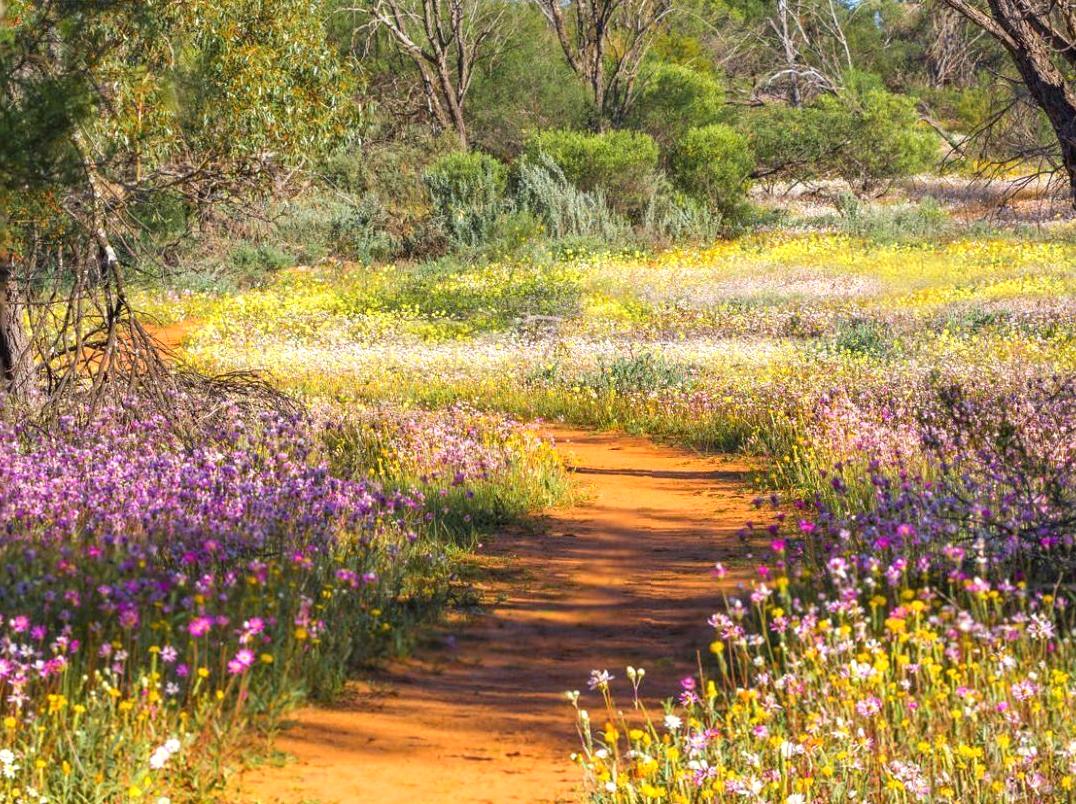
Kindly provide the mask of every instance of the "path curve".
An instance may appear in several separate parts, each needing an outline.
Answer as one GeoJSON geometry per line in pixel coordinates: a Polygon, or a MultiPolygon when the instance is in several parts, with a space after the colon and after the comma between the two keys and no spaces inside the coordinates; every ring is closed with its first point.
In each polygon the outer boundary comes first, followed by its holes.
{"type": "Polygon", "coordinates": [[[479,590],[487,607],[476,618],[441,633],[436,647],[420,650],[418,658],[392,665],[372,682],[352,685],[343,700],[328,708],[305,707],[274,745],[294,758],[280,767],[263,767],[242,776],[237,791],[241,801],[263,803],[327,802],[386,804],[499,804],[572,801],[579,777],[568,756],[579,745],[564,690],[584,689],[591,668],[609,669],[622,683],[626,664],[647,667],[644,697],[661,698],[675,691],[677,679],[693,670],[696,649],[708,642],[706,618],[716,608],[720,593],[706,570],[716,560],[736,562],[744,553],[736,533],[750,515],[745,465],[726,459],[699,455],[632,436],[550,427],[546,429],[580,478],[586,497],[578,506],[551,513],[537,532],[518,531],[492,538],[481,560],[488,572],[479,590]]]}

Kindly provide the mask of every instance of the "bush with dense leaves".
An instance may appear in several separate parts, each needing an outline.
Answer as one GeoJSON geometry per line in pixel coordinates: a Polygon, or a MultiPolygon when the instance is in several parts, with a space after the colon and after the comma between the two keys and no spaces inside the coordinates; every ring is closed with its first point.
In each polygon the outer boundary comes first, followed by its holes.
{"type": "Polygon", "coordinates": [[[877,87],[869,86],[863,90],[821,97],[812,105],[804,107],[769,107],[751,114],[747,121],[748,135],[762,171],[770,175],[801,180],[836,176],[863,188],[928,169],[938,155],[937,136],[919,125],[919,117],[911,98],[891,93],[877,87]]]}
{"type": "Polygon", "coordinates": [[[829,119],[829,128],[846,144],[836,149],[834,169],[842,178],[866,187],[878,182],[915,174],[930,167],[938,155],[938,139],[931,131],[920,126],[914,99],[874,88],[850,100],[832,96],[820,99],[820,108],[824,117],[829,119]]]}
{"type": "Polygon", "coordinates": [[[507,167],[496,158],[479,152],[446,154],[434,162],[423,175],[431,197],[435,216],[439,218],[451,238],[456,245],[475,246],[484,242],[500,216],[506,210],[507,167]]]}
{"type": "Polygon", "coordinates": [[[616,211],[636,217],[644,208],[655,190],[658,172],[659,150],[655,140],[645,133],[623,130],[595,133],[557,130],[541,132],[532,137],[527,147],[527,156],[536,161],[543,155],[549,158],[563,173],[566,179],[579,189],[589,193],[602,192],[616,211]]]}
{"type": "Polygon", "coordinates": [[[718,123],[688,130],[673,151],[670,160],[670,172],[677,187],[690,196],[726,214],[734,213],[743,203],[751,173],[754,167],[754,160],[746,137],[729,126],[718,123]]]}
{"type": "Polygon", "coordinates": [[[688,130],[718,122],[725,102],[724,88],[715,78],[686,66],[677,64],[659,64],[645,76],[629,120],[630,125],[650,135],[666,150],[674,146],[688,130]]]}

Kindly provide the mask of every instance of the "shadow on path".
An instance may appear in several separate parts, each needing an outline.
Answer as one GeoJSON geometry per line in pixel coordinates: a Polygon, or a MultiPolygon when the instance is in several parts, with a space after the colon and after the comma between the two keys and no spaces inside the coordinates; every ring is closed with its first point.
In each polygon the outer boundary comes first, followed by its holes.
{"type": "MultiPolygon", "coordinates": [[[[563,697],[564,690],[585,688],[590,669],[609,669],[622,684],[626,664],[647,668],[644,696],[654,701],[675,693],[678,679],[694,670],[697,649],[709,643],[706,618],[718,605],[721,592],[707,571],[714,561],[736,561],[747,553],[736,534],[752,513],[745,492],[746,466],[717,457],[704,457],[630,436],[554,428],[548,430],[585,487],[586,503],[547,515],[538,533],[506,533],[494,539],[482,561],[490,571],[480,591],[488,608],[461,627],[444,629],[438,642],[413,660],[393,665],[371,682],[353,685],[344,699],[331,708],[304,708],[276,746],[297,759],[283,767],[248,773],[241,781],[240,798],[254,802],[493,803],[573,801],[578,775],[568,757],[578,744],[572,711],[563,697]]],[[[583,705],[595,710],[600,700],[584,692],[583,705]]]]}

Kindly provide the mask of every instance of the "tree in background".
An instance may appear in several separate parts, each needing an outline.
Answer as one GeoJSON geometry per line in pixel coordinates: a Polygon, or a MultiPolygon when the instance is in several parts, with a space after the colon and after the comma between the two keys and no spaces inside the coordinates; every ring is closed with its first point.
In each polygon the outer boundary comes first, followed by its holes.
{"type": "Polygon", "coordinates": [[[758,94],[763,96],[775,93],[782,95],[792,106],[799,106],[823,93],[834,93],[840,88],[843,76],[857,68],[847,30],[871,10],[863,4],[846,5],[836,0],[777,0],[775,12],[768,21],[770,42],[773,54],[771,70],[758,89],[758,94]]]}
{"type": "Polygon", "coordinates": [[[496,60],[485,60],[478,67],[468,102],[467,114],[472,144],[503,159],[510,160],[519,155],[531,133],[538,130],[587,127],[591,108],[586,88],[575,77],[560,51],[545,19],[533,3],[507,5],[510,34],[496,60]]]}
{"type": "Polygon", "coordinates": [[[661,63],[645,71],[641,79],[636,101],[627,119],[629,124],[650,134],[664,150],[668,150],[690,129],[718,122],[725,107],[725,90],[712,74],[706,74],[683,65],[661,63]]]}
{"type": "Polygon", "coordinates": [[[976,46],[986,33],[977,28],[950,7],[944,6],[930,14],[924,54],[930,81],[935,87],[969,82],[974,79],[979,66],[977,62],[981,52],[976,46]]]}
{"type": "Polygon", "coordinates": [[[352,112],[347,79],[320,31],[321,0],[160,0],[51,3],[18,0],[0,9],[0,300],[0,371],[3,391],[25,398],[41,390],[44,404],[87,390],[96,404],[108,388],[148,382],[163,374],[156,348],[129,308],[123,266],[135,264],[149,246],[188,230],[212,210],[280,189],[282,178],[341,135],[352,112]]]}
{"type": "Polygon", "coordinates": [[[603,130],[610,125],[619,125],[630,110],[640,69],[661,23],[672,13],[672,0],[574,0],[566,5],[558,0],[534,0],[548,21],[572,70],[585,82],[593,98],[595,128],[603,130]]]}
{"type": "Polygon", "coordinates": [[[464,107],[477,66],[482,59],[494,57],[504,45],[507,35],[507,18],[505,6],[495,0],[374,0],[368,11],[377,28],[388,32],[393,43],[416,67],[431,116],[441,127],[455,131],[461,147],[466,151],[469,143],[464,107]]]}
{"type": "Polygon", "coordinates": [[[1061,164],[1068,176],[1071,195],[1076,206],[1076,3],[1071,0],[1043,3],[1026,0],[991,0],[980,5],[973,0],[943,0],[946,4],[995,38],[1008,52],[1031,96],[1049,120],[1060,149],[1061,164]]]}

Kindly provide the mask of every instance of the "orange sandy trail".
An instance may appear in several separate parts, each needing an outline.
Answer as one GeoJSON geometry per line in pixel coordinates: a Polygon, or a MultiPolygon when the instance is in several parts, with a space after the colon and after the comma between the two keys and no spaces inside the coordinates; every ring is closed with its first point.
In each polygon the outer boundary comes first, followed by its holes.
{"type": "Polygon", "coordinates": [[[552,513],[539,533],[513,532],[493,538],[482,561],[490,573],[480,589],[486,608],[453,633],[441,632],[439,647],[419,650],[419,658],[393,665],[371,683],[353,685],[345,699],[330,708],[306,708],[297,713],[294,726],[277,739],[276,747],[294,758],[280,767],[262,766],[239,779],[237,799],[247,802],[367,802],[378,804],[574,801],[580,778],[568,755],[579,746],[572,711],[562,695],[566,689],[583,689],[583,704],[597,715],[598,696],[585,690],[590,669],[610,669],[627,705],[625,665],[646,667],[645,691],[656,700],[674,693],[679,678],[693,670],[696,650],[708,643],[707,616],[718,606],[719,592],[707,569],[715,560],[735,560],[744,553],[735,533],[750,516],[743,465],[657,445],[640,438],[551,427],[548,431],[582,479],[588,498],[577,507],[552,513]]]}
{"type": "Polygon", "coordinates": [[[186,319],[181,321],[164,325],[158,325],[151,322],[143,322],[146,329],[161,346],[170,351],[175,351],[181,349],[188,336],[200,327],[201,322],[191,319],[186,319]]]}

